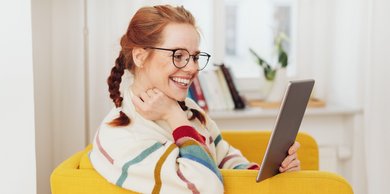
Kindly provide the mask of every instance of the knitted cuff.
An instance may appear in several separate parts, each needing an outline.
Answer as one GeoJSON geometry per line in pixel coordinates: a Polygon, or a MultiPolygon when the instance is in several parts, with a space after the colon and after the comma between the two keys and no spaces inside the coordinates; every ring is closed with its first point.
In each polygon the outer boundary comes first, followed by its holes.
{"type": "Polygon", "coordinates": [[[180,139],[186,137],[192,138],[193,139],[197,141],[202,144],[205,144],[205,137],[198,133],[194,128],[190,126],[184,125],[185,126],[181,126],[175,129],[172,134],[175,141],[176,142],[180,139]]]}

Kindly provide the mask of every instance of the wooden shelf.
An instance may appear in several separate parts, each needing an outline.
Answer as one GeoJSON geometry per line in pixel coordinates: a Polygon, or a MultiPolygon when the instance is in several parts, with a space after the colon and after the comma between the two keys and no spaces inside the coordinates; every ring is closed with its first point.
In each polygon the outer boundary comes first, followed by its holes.
{"type": "MultiPolygon", "coordinates": [[[[258,107],[266,109],[277,109],[280,107],[281,103],[282,102],[270,102],[259,100],[250,100],[252,101],[248,101],[248,106],[251,107],[258,107]]],[[[313,108],[321,108],[326,106],[326,105],[325,101],[316,98],[312,98],[309,100],[308,107],[313,108]]]]}
{"type": "MultiPolygon", "coordinates": [[[[279,109],[275,108],[248,107],[242,110],[222,110],[216,111],[216,110],[207,112],[212,119],[235,120],[255,118],[273,118],[277,116],[279,109]]],[[[356,107],[348,107],[341,105],[329,104],[321,108],[310,108],[306,109],[305,116],[318,116],[322,117],[331,116],[348,116],[362,113],[362,108],[356,107]]]]}

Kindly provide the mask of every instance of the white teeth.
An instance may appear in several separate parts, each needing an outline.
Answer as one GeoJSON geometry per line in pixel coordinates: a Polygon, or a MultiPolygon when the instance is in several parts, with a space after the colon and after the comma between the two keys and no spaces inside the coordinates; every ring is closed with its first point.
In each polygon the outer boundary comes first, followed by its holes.
{"type": "Polygon", "coordinates": [[[180,83],[184,85],[186,85],[190,83],[190,80],[188,79],[174,77],[171,79],[174,80],[176,82],[180,83]]]}

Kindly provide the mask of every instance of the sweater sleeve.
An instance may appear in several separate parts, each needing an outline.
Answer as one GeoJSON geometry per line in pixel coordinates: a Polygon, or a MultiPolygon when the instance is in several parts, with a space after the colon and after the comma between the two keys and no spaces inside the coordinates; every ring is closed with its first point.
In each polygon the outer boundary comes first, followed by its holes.
{"type": "Polygon", "coordinates": [[[130,131],[122,128],[102,128],[96,133],[93,144],[93,148],[90,154],[90,160],[96,170],[100,174],[110,182],[123,188],[142,193],[184,193],[214,193],[218,194],[223,193],[223,184],[221,174],[216,164],[205,145],[205,139],[195,129],[190,126],[181,126],[173,131],[174,142],[161,139],[147,139],[138,137],[130,131]]]}
{"type": "Polygon", "coordinates": [[[220,130],[215,122],[191,99],[187,98],[186,100],[186,104],[191,107],[201,111],[205,115],[206,119],[206,127],[211,134],[210,141],[214,144],[216,152],[216,157],[218,168],[223,169],[244,169],[257,170],[259,169],[259,165],[253,162],[249,162],[242,154],[239,150],[230,145],[227,141],[224,140],[221,134],[220,130]]]}
{"type": "Polygon", "coordinates": [[[245,169],[256,170],[260,169],[258,164],[253,162],[249,162],[242,154],[239,150],[230,145],[227,141],[224,140],[221,134],[219,129],[214,121],[209,118],[207,118],[207,127],[211,132],[211,137],[214,144],[216,150],[217,162],[219,168],[222,169],[245,169]]]}

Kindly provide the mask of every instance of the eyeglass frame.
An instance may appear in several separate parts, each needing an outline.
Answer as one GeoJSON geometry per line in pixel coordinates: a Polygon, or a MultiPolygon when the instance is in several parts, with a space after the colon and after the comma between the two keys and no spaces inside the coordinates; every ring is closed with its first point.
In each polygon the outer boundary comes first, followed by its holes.
{"type": "Polygon", "coordinates": [[[187,52],[189,54],[189,58],[188,59],[192,58],[192,59],[195,63],[195,59],[194,59],[196,55],[199,55],[203,54],[202,56],[206,56],[207,58],[207,59],[206,63],[202,69],[196,69],[199,71],[203,70],[207,65],[211,56],[211,55],[205,52],[200,52],[194,55],[191,55],[189,51],[186,49],[181,48],[173,49],[164,48],[156,47],[146,47],[143,49],[154,49],[158,50],[171,51],[172,53],[172,62],[175,67],[179,69],[185,68],[188,64],[190,60],[185,60],[187,61],[186,64],[180,67],[175,64],[175,58],[174,60],[175,54],[175,52],[179,50],[183,50],[187,52]]]}

